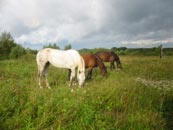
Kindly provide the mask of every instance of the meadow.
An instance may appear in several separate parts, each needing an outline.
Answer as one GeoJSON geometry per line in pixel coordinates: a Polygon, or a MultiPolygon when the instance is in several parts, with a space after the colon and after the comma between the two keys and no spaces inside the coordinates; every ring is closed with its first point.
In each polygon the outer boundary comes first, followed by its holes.
{"type": "Polygon", "coordinates": [[[173,129],[173,56],[165,56],[160,60],[158,56],[120,56],[123,68],[123,70],[116,70],[110,71],[108,62],[106,63],[108,74],[106,78],[103,78],[100,74],[99,69],[94,69],[93,75],[92,79],[87,79],[84,88],[78,88],[78,86],[72,86],[74,91],[72,93],[70,88],[67,84],[67,77],[68,71],[65,69],[60,69],[50,66],[48,79],[52,89],[40,89],[37,83],[37,66],[35,60],[35,55],[29,54],[15,60],[4,60],[0,61],[0,129],[3,130],[77,130],[169,130],[173,129]]]}

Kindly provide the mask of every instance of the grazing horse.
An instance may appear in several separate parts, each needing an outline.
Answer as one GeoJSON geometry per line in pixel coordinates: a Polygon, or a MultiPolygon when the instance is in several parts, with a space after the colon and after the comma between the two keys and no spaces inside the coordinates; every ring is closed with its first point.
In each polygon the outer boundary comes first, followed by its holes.
{"type": "MultiPolygon", "coordinates": [[[[83,57],[85,64],[85,68],[89,70],[88,71],[87,77],[89,80],[92,76],[92,74],[93,68],[98,67],[99,67],[100,71],[100,72],[103,77],[106,76],[107,72],[106,68],[104,64],[100,58],[100,57],[94,54],[90,54],[86,53],[88,54],[82,54],[81,56],[83,57]]],[[[70,76],[70,72],[69,70],[69,74],[70,76]]],[[[68,78],[69,80],[69,75],[68,78]]]]}
{"type": "Polygon", "coordinates": [[[106,76],[107,72],[106,68],[104,64],[100,58],[100,57],[94,54],[82,54],[81,56],[83,57],[85,64],[85,68],[86,68],[90,69],[88,71],[87,78],[91,78],[92,76],[92,72],[93,68],[98,67],[99,67],[100,71],[102,76],[106,76]]]}
{"type": "Polygon", "coordinates": [[[96,54],[100,57],[103,62],[110,62],[110,67],[111,71],[113,69],[115,69],[114,61],[116,61],[117,67],[117,68],[122,69],[122,65],[121,64],[120,59],[117,54],[116,55],[113,51],[109,52],[103,51],[105,52],[97,52],[96,54]]]}
{"type": "Polygon", "coordinates": [[[69,86],[73,85],[72,84],[73,79],[74,79],[76,74],[75,69],[76,68],[78,68],[77,73],[77,77],[79,85],[80,86],[82,86],[84,84],[85,78],[85,64],[83,59],[80,55],[76,50],[69,50],[65,51],[54,49],[48,48],[47,48],[40,50],[37,54],[36,59],[38,67],[38,80],[40,88],[42,88],[41,83],[41,78],[43,73],[45,77],[45,82],[47,87],[50,89],[50,87],[47,79],[48,71],[48,66],[51,64],[56,67],[62,68],[66,68],[71,70],[70,81],[69,86]]]}

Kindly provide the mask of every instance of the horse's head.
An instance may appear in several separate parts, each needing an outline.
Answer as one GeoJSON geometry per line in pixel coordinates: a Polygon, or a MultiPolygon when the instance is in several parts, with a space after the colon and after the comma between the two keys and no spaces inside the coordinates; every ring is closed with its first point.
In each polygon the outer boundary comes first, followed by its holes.
{"type": "Polygon", "coordinates": [[[78,80],[79,86],[83,86],[85,81],[85,71],[80,71],[79,69],[78,74],[78,80]]]}
{"type": "Polygon", "coordinates": [[[105,66],[104,66],[101,71],[102,76],[106,76],[107,74],[107,70],[105,66]]]}
{"type": "Polygon", "coordinates": [[[80,61],[78,67],[78,74],[77,75],[79,86],[83,86],[85,81],[85,63],[82,57],[80,55],[80,61]]]}
{"type": "Polygon", "coordinates": [[[122,67],[120,59],[118,55],[113,52],[112,51],[112,55],[113,55],[115,60],[117,64],[117,69],[122,69],[122,67]]]}
{"type": "Polygon", "coordinates": [[[122,69],[122,66],[120,61],[118,62],[117,63],[117,67],[118,69],[122,69]]]}

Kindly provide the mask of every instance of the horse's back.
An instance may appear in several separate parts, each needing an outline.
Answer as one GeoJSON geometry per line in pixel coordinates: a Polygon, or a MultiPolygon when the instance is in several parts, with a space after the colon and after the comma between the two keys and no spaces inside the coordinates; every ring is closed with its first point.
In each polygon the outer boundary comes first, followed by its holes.
{"type": "Polygon", "coordinates": [[[105,52],[100,52],[96,53],[101,59],[101,60],[105,62],[109,62],[111,54],[110,53],[110,52],[103,51],[105,52]]]}
{"type": "Polygon", "coordinates": [[[48,62],[54,66],[62,68],[69,68],[76,67],[80,61],[80,57],[79,53],[75,50],[72,49],[64,51],[65,50],[61,50],[49,48],[47,48],[40,50],[37,54],[37,63],[41,61],[44,62],[48,62]]]}
{"type": "Polygon", "coordinates": [[[96,57],[92,54],[83,54],[81,55],[84,60],[85,64],[86,69],[87,68],[89,67],[93,67],[97,66],[96,59],[96,57]]]}

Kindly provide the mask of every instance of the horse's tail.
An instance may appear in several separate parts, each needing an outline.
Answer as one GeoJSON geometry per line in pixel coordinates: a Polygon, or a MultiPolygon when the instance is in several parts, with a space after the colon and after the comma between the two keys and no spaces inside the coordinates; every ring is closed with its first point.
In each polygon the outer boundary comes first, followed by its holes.
{"type": "Polygon", "coordinates": [[[103,71],[106,75],[107,73],[107,71],[105,66],[103,62],[100,57],[96,54],[95,55],[97,64],[99,67],[102,73],[103,71]]]}

